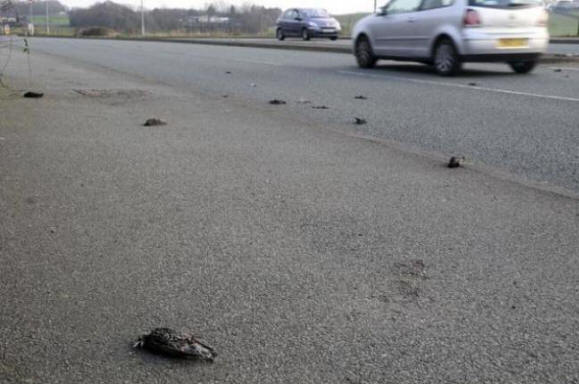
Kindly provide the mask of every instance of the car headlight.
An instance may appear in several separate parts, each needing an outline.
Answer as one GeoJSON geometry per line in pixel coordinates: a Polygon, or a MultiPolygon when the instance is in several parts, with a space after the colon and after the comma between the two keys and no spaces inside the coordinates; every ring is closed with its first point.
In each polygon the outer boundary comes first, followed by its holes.
{"type": "Polygon", "coordinates": [[[312,22],[308,22],[308,26],[312,28],[318,28],[318,25],[316,23],[312,22]]]}
{"type": "Polygon", "coordinates": [[[341,30],[341,26],[339,22],[337,20],[333,20],[328,24],[332,27],[338,30],[341,30]]]}

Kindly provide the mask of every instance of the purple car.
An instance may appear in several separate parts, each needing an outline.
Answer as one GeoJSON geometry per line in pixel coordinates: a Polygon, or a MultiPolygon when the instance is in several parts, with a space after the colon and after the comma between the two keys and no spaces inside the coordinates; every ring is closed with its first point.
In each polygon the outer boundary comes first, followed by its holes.
{"type": "Polygon", "coordinates": [[[287,9],[277,21],[276,36],[278,40],[283,40],[289,36],[300,37],[304,40],[309,40],[313,37],[318,37],[329,38],[332,40],[336,40],[341,29],[340,23],[335,18],[331,17],[327,11],[322,9],[287,9]]]}

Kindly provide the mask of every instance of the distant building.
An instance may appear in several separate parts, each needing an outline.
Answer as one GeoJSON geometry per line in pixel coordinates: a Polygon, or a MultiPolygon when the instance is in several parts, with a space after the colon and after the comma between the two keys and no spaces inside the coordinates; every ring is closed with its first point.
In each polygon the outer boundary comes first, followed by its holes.
{"type": "Polygon", "coordinates": [[[223,24],[229,24],[230,22],[230,18],[228,17],[211,16],[207,15],[202,15],[200,16],[192,16],[187,19],[187,24],[191,25],[200,24],[212,24],[216,25],[223,24]]]}

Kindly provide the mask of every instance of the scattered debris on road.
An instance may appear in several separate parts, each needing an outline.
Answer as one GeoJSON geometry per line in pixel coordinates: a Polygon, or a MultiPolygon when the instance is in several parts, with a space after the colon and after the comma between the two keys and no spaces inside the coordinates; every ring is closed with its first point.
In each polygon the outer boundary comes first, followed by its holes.
{"type": "Polygon", "coordinates": [[[24,93],[23,97],[26,98],[42,98],[44,95],[45,94],[41,92],[29,91],[25,93],[24,93]]]}
{"type": "Polygon", "coordinates": [[[203,360],[213,362],[217,354],[213,348],[203,343],[187,333],[180,333],[168,328],[155,328],[149,334],[143,335],[137,340],[133,347],[147,350],[150,352],[170,357],[203,360]]]}
{"type": "Polygon", "coordinates": [[[558,69],[554,69],[554,72],[562,72],[562,69],[560,68],[556,68],[558,69]]]}
{"type": "Polygon", "coordinates": [[[227,98],[230,96],[226,94],[225,94],[221,96],[223,97],[221,98],[227,98]]]}
{"type": "Polygon", "coordinates": [[[233,72],[229,71],[224,72],[227,74],[231,74],[233,72]]]}
{"type": "Polygon", "coordinates": [[[151,92],[147,90],[139,89],[73,89],[72,91],[80,95],[88,97],[107,99],[111,99],[114,98],[126,101],[132,99],[142,99],[151,94],[151,92]]]}
{"type": "Polygon", "coordinates": [[[157,118],[151,118],[145,121],[144,126],[160,126],[167,125],[167,122],[157,118]]]}
{"type": "Polygon", "coordinates": [[[395,268],[398,269],[399,273],[404,276],[410,276],[415,277],[426,278],[425,267],[425,262],[421,259],[414,259],[407,262],[398,262],[394,264],[395,268]]]}
{"type": "Polygon", "coordinates": [[[478,83],[474,82],[471,82],[467,85],[475,87],[478,86],[478,83]]]}
{"type": "Polygon", "coordinates": [[[251,82],[250,87],[257,87],[257,84],[253,83],[252,84],[251,82]]]}
{"type": "Polygon", "coordinates": [[[35,197],[31,196],[25,199],[25,203],[29,205],[33,205],[37,203],[37,199],[35,197]]]}
{"type": "Polygon", "coordinates": [[[451,157],[448,164],[448,168],[457,168],[462,166],[465,160],[465,157],[461,156],[454,156],[452,157],[451,157]]]}
{"type": "Polygon", "coordinates": [[[396,262],[393,267],[399,276],[394,281],[395,288],[397,289],[399,295],[405,300],[409,300],[413,301],[418,299],[421,295],[422,287],[423,283],[427,278],[424,261],[420,259],[415,259],[402,262],[396,262]]]}
{"type": "Polygon", "coordinates": [[[329,109],[330,108],[324,105],[318,105],[316,106],[312,106],[312,109],[316,109],[323,110],[329,109]]]}
{"type": "Polygon", "coordinates": [[[299,104],[311,104],[311,101],[304,98],[300,98],[297,102],[299,104]]]}
{"type": "Polygon", "coordinates": [[[367,121],[366,120],[362,118],[354,117],[354,124],[357,125],[363,125],[367,124],[367,121]]]}
{"type": "Polygon", "coordinates": [[[365,100],[369,99],[367,97],[362,95],[357,95],[359,96],[355,96],[354,99],[361,100],[365,100]]]}
{"type": "Polygon", "coordinates": [[[278,99],[273,99],[269,101],[269,104],[274,105],[285,105],[286,103],[286,101],[278,99]]]}
{"type": "Polygon", "coordinates": [[[375,299],[383,303],[408,303],[412,302],[416,303],[422,295],[423,288],[425,283],[428,279],[425,262],[421,259],[411,259],[395,262],[391,268],[392,275],[388,280],[387,286],[378,289],[370,295],[370,298],[375,299]]]}

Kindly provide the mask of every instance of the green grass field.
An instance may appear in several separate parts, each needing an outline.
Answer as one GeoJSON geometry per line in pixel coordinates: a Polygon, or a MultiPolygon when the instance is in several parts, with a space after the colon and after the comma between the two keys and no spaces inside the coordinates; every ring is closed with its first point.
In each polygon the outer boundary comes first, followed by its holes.
{"type": "Polygon", "coordinates": [[[368,13],[353,13],[355,14],[336,15],[334,16],[340,23],[342,27],[342,31],[341,36],[350,36],[352,29],[357,22],[364,17],[368,15],[368,13]]]}
{"type": "MultiPolygon", "coordinates": [[[[49,15],[49,24],[52,26],[69,26],[70,22],[69,21],[69,17],[66,15],[49,15]]],[[[46,16],[42,15],[36,15],[32,16],[32,22],[36,25],[45,25],[46,23],[46,16]]]]}
{"type": "Polygon", "coordinates": [[[552,36],[577,36],[579,32],[579,11],[578,11],[571,14],[570,16],[552,13],[550,14],[549,25],[549,30],[552,36]]]}
{"type": "MultiPolygon", "coordinates": [[[[578,36],[579,24],[579,11],[578,11],[568,16],[557,14],[550,14],[549,29],[551,36],[578,36]]],[[[355,14],[335,15],[335,17],[341,24],[343,29],[341,34],[344,36],[349,36],[353,27],[357,21],[369,14],[367,13],[353,13],[355,14]]]]}

